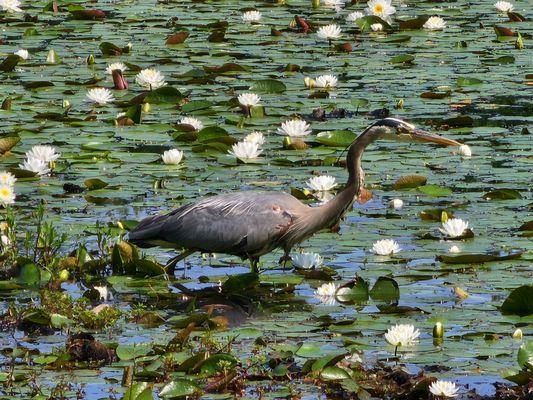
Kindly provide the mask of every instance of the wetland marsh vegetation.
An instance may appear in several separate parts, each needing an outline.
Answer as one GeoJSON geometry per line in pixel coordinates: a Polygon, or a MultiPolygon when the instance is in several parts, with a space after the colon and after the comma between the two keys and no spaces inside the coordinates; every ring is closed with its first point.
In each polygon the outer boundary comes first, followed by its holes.
{"type": "Polygon", "coordinates": [[[248,399],[435,399],[525,399],[533,397],[532,175],[531,104],[531,6],[530,2],[379,0],[366,2],[331,0],[39,1],[0,0],[0,297],[0,399],[104,398],[142,400],[157,398],[248,399]],[[343,151],[374,120],[391,115],[466,144],[457,149],[384,141],[375,142],[364,154],[365,190],[336,230],[321,232],[297,247],[285,269],[279,263],[281,249],[261,258],[259,273],[250,272],[248,261],[222,254],[191,255],[169,274],[164,263],[176,254],[164,248],[140,249],[127,242],[127,233],[142,219],[204,197],[239,190],[284,191],[311,205],[327,202],[347,181],[343,151]]]}

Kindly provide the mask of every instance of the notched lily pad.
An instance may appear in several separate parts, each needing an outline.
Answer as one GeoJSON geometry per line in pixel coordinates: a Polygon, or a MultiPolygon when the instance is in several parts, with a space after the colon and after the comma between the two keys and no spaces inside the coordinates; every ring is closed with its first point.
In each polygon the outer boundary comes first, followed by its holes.
{"type": "Polygon", "coordinates": [[[396,180],[396,181],[393,185],[393,189],[410,189],[419,187],[425,185],[427,181],[427,177],[420,175],[415,174],[403,176],[396,180]]]}
{"type": "Polygon", "coordinates": [[[7,153],[9,151],[19,143],[21,139],[17,134],[9,134],[11,135],[1,136],[0,139],[0,155],[7,153]]]}
{"type": "Polygon", "coordinates": [[[412,64],[415,59],[415,57],[411,55],[407,54],[402,54],[392,57],[389,61],[390,63],[395,64],[412,64]]]}
{"type": "Polygon", "coordinates": [[[350,145],[356,138],[356,134],[350,131],[346,130],[336,130],[332,131],[326,131],[318,133],[316,137],[315,136],[315,141],[326,146],[341,147],[345,147],[350,145]]]}
{"type": "Polygon", "coordinates": [[[369,293],[370,297],[375,300],[387,302],[397,302],[400,297],[400,291],[398,283],[394,279],[387,277],[379,277],[378,279],[369,293]]]}
{"type": "Polygon", "coordinates": [[[95,190],[102,189],[110,185],[106,182],[98,178],[92,178],[84,181],[84,185],[90,190],[95,190]]]}
{"type": "Polygon", "coordinates": [[[21,59],[18,55],[12,54],[6,57],[0,64],[0,71],[4,72],[8,72],[13,71],[21,59]]]}
{"type": "Polygon", "coordinates": [[[99,20],[104,19],[106,18],[106,14],[103,10],[95,9],[73,9],[68,11],[70,12],[70,13],[75,20],[99,20]]]}
{"type": "Polygon", "coordinates": [[[519,191],[518,191],[514,189],[498,189],[485,193],[483,196],[484,199],[489,200],[507,200],[520,199],[523,197],[522,196],[519,191]]]}
{"type": "Polygon", "coordinates": [[[412,19],[406,20],[400,20],[398,21],[400,29],[401,30],[414,30],[421,29],[427,21],[429,18],[429,16],[422,15],[412,19]]]}
{"type": "Polygon", "coordinates": [[[168,37],[167,36],[166,43],[168,45],[173,45],[183,43],[189,36],[189,32],[187,31],[181,31],[173,34],[168,37]]]}
{"type": "Polygon", "coordinates": [[[358,26],[360,28],[361,32],[369,31],[371,29],[371,25],[376,24],[378,23],[382,25],[384,30],[392,30],[392,26],[389,23],[382,19],[377,16],[372,15],[368,15],[363,17],[356,20],[355,22],[358,26]]]}
{"type": "Polygon", "coordinates": [[[521,317],[527,316],[533,314],[533,285],[523,285],[513,290],[509,295],[500,308],[501,313],[505,315],[517,315],[521,317]]]}
{"type": "Polygon", "coordinates": [[[448,196],[452,194],[452,190],[449,188],[444,187],[436,185],[424,185],[419,187],[418,186],[418,190],[423,193],[429,196],[436,197],[443,197],[448,196]]]}
{"type": "Polygon", "coordinates": [[[179,103],[185,96],[177,89],[171,86],[163,86],[147,93],[144,99],[145,102],[156,104],[167,103],[179,103]]]}
{"type": "Polygon", "coordinates": [[[494,261],[501,261],[520,258],[524,251],[516,250],[508,252],[477,253],[448,254],[438,255],[436,259],[447,264],[469,264],[482,263],[494,261]]]}
{"type": "Polygon", "coordinates": [[[267,80],[262,80],[254,82],[254,84],[250,86],[249,90],[258,92],[267,93],[283,93],[286,89],[286,85],[282,82],[277,80],[269,79],[265,79],[267,80]]]}

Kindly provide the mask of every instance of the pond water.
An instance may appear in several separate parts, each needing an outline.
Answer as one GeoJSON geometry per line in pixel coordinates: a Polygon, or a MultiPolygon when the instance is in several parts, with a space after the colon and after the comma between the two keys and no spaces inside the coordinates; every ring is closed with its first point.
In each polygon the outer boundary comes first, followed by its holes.
{"type": "MultiPolygon", "coordinates": [[[[532,218],[531,174],[533,170],[531,84],[531,22],[508,21],[532,16],[531,4],[518,0],[511,16],[496,10],[491,1],[455,2],[397,1],[389,30],[374,32],[368,26],[378,20],[346,21],[348,13],[365,10],[366,3],[348,2],[338,11],[323,4],[313,9],[311,0],[141,2],[136,0],[87,2],[53,2],[22,2],[23,12],[1,12],[0,59],[20,49],[28,49],[29,58],[1,68],[0,101],[11,100],[0,109],[2,138],[21,138],[9,152],[1,142],[0,169],[16,174],[14,211],[20,249],[26,232],[36,232],[35,210],[40,202],[46,203],[44,219],[67,237],[55,257],[76,257],[75,264],[38,265],[37,281],[19,270],[4,274],[1,287],[3,327],[0,337],[2,397],[57,396],[92,398],[122,398],[124,369],[136,359],[134,382],[151,382],[156,394],[171,381],[182,382],[174,394],[202,393],[203,398],[229,398],[238,392],[245,398],[337,398],[340,389],[356,393],[345,381],[358,381],[355,376],[329,378],[319,370],[305,371],[307,361],[340,354],[359,353],[365,368],[395,367],[458,383],[461,397],[474,388],[479,395],[494,395],[496,382],[507,383],[505,370],[518,368],[517,349],[533,335],[532,315],[503,315],[499,308],[514,288],[533,282],[531,231],[517,229],[532,218]],[[221,254],[188,257],[171,278],[153,272],[176,253],[158,247],[141,251],[153,263],[134,274],[110,268],[112,246],[134,222],[206,196],[240,190],[290,191],[308,204],[321,204],[306,188],[310,177],[332,175],[341,189],[348,175],[340,160],[348,143],[376,119],[371,112],[385,108],[391,115],[470,146],[473,156],[463,156],[454,148],[380,140],[364,153],[365,185],[373,197],[350,208],[337,233],[320,232],[294,250],[321,254],[323,263],[319,277],[277,264],[283,253],[280,249],[261,258],[259,282],[236,281],[243,291],[232,291],[222,285],[229,277],[249,272],[249,262],[221,254]],[[75,303],[92,286],[106,286],[114,295],[105,303],[123,313],[107,326],[92,327],[77,312],[51,330],[30,331],[13,322],[13,308],[25,319],[24,310],[58,305],[53,314],[67,314],[78,307],[42,300],[43,290],[62,291],[75,303]],[[103,364],[65,364],[42,357],[64,354],[68,334],[86,331],[105,344],[135,352],[133,343],[146,343],[149,351],[103,364]],[[315,297],[315,290],[330,279],[340,286],[358,277],[371,287],[386,276],[387,293],[347,299],[315,297]],[[182,367],[187,358],[205,351],[228,354],[229,371],[251,379],[226,381],[226,390],[206,388],[227,372],[222,366],[182,367]],[[49,174],[38,176],[18,168],[33,145],[52,145],[60,155],[49,174]],[[124,62],[128,90],[112,90],[115,101],[98,106],[87,101],[88,89],[114,86],[106,67],[113,62],[124,62]],[[305,149],[292,150],[276,132],[282,122],[296,117],[308,120],[313,133],[302,137],[305,149]],[[383,334],[394,324],[413,324],[421,333],[416,345],[399,349],[397,360],[383,334]],[[264,133],[262,152],[255,160],[239,160],[227,152],[253,130],[264,133]],[[439,234],[442,217],[453,216],[468,221],[474,237],[448,241],[439,234]],[[188,317],[206,313],[211,305],[224,323],[202,320],[179,348],[168,348],[188,317]],[[146,67],[162,72],[168,85],[149,94],[136,81],[135,76],[146,67]],[[378,256],[371,251],[374,241],[394,238],[402,249],[392,256],[378,256]],[[338,77],[335,89],[306,88],[304,79],[327,74],[338,77]],[[260,95],[262,101],[246,117],[236,97],[249,91],[260,95]],[[437,15],[447,21],[444,30],[425,30],[415,17],[437,15]],[[316,36],[318,27],[338,23],[343,35],[329,42],[316,36]],[[162,152],[175,148],[185,153],[179,166],[162,163],[162,152]],[[97,231],[108,237],[106,262],[98,268],[90,260],[100,259],[97,231]],[[478,263],[479,255],[522,251],[521,257],[478,263]],[[398,178],[416,174],[427,178],[415,187],[399,188],[398,178]],[[205,128],[197,132],[179,122],[184,117],[197,117],[205,128]],[[51,289],[48,279],[64,268],[70,276],[51,289]],[[252,9],[262,12],[258,23],[243,22],[242,14],[252,9]],[[151,311],[163,318],[152,324],[134,322],[151,311]],[[434,340],[432,333],[436,321],[444,323],[444,340],[434,340]],[[454,264],[453,255],[476,254],[476,259],[454,264]],[[308,33],[293,19],[298,14],[311,24],[308,33]],[[401,209],[390,209],[389,202],[397,197],[405,203],[401,209]],[[183,43],[167,44],[167,37],[179,32],[183,43]],[[324,119],[315,119],[317,107],[327,111],[324,119]],[[511,338],[517,327],[523,331],[523,339],[511,338]],[[320,132],[334,132],[329,142],[320,132]],[[102,9],[106,18],[88,11],[102,9]],[[448,252],[455,244],[458,254],[448,252]]],[[[2,268],[7,271],[13,268],[2,258],[2,268]]]]}

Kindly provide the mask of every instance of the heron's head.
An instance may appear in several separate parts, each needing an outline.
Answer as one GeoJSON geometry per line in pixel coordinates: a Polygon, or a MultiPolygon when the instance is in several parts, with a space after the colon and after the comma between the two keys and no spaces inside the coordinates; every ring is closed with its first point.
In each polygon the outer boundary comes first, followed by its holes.
{"type": "Polygon", "coordinates": [[[366,130],[371,132],[378,137],[396,141],[419,142],[426,142],[449,146],[461,146],[462,144],[454,140],[443,137],[436,134],[425,131],[421,129],[417,129],[415,126],[400,119],[394,118],[385,118],[376,122],[366,130]]]}

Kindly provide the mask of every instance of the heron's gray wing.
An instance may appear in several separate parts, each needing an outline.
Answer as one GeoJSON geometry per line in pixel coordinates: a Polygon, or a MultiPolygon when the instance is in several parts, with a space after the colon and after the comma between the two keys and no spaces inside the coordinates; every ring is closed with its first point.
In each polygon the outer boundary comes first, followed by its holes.
{"type": "Polygon", "coordinates": [[[177,247],[198,249],[202,251],[257,255],[263,254],[277,247],[279,238],[284,234],[297,216],[298,209],[305,206],[292,196],[284,193],[254,192],[239,192],[230,194],[214,196],[179,208],[166,215],[150,217],[142,221],[136,229],[131,232],[129,238],[132,242],[140,244],[157,245],[172,244],[177,247]]]}

